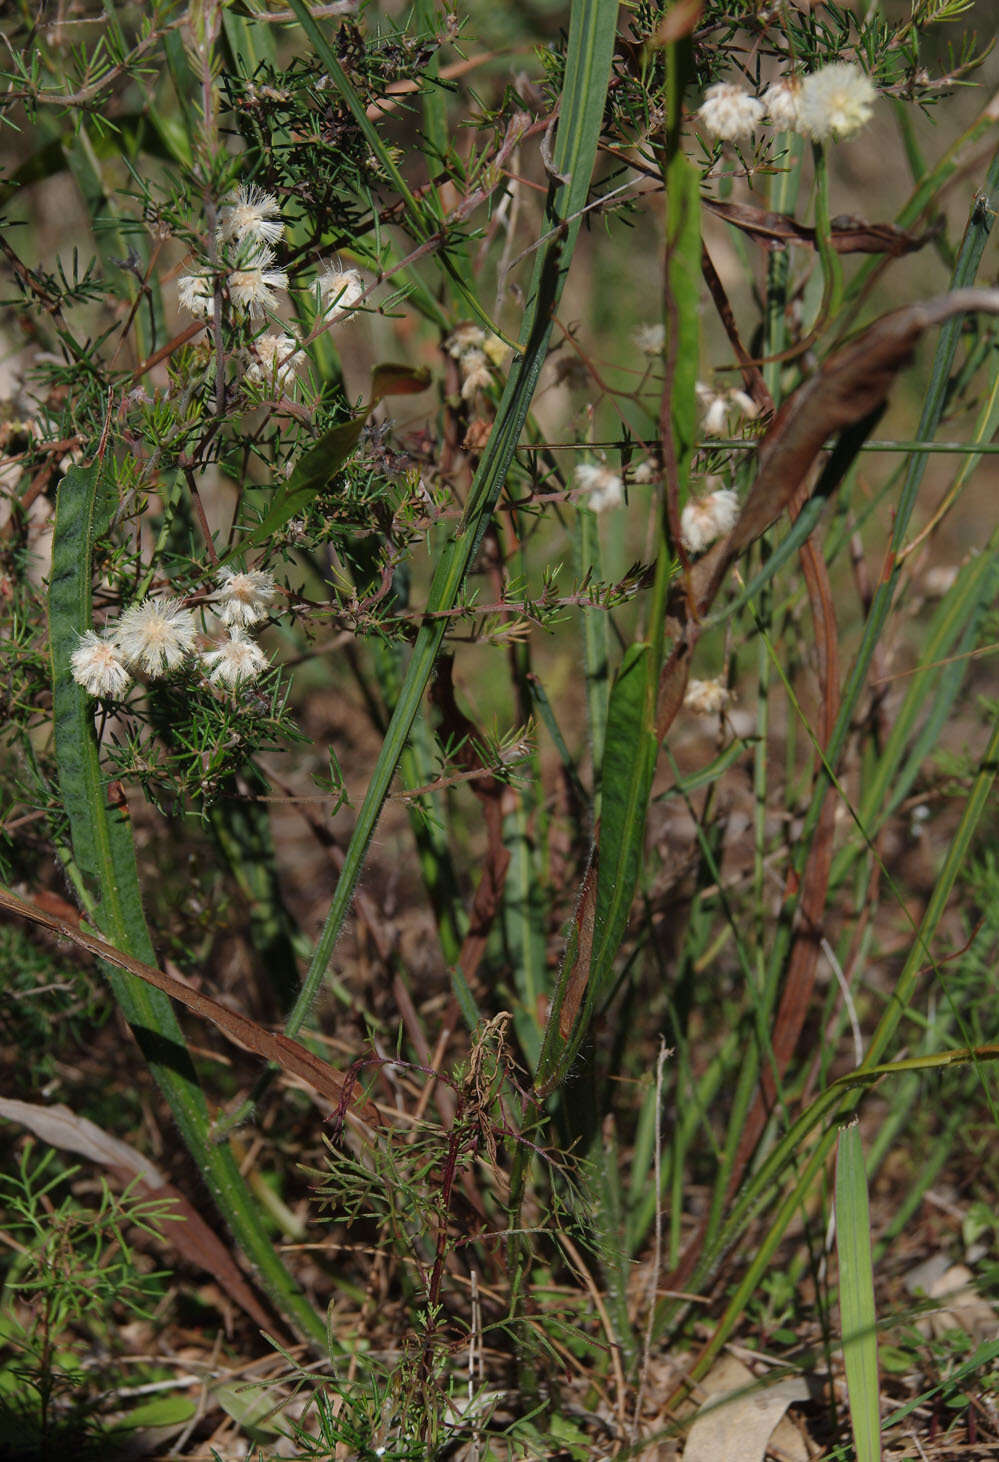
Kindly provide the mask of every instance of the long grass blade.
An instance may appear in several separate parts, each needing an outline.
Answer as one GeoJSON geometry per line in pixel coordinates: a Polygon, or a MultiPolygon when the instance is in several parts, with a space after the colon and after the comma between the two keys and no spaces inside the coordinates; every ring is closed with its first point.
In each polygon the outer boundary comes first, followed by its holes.
{"type": "Polygon", "coordinates": [[[850,1416],[857,1462],[880,1462],[881,1455],[876,1319],[868,1191],[859,1124],[855,1118],[839,1131],[836,1169],[835,1204],[839,1278],[840,1320],[850,1416]]]}

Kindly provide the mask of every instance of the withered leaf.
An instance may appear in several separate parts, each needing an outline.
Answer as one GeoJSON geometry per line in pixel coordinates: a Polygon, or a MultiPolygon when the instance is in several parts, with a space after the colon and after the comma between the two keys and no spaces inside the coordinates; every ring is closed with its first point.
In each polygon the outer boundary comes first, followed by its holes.
{"type": "MultiPolygon", "coordinates": [[[[272,1033],[252,1019],[204,995],[171,976],[124,953],[94,934],[46,911],[6,889],[0,888],[0,906],[62,936],[108,963],[125,970],[152,985],[196,1014],[214,1024],[234,1043],[257,1054],[299,1078],[338,1107],[350,1093],[344,1078],[324,1061],[298,1042],[280,1033],[272,1033]]],[[[371,1102],[351,1101],[354,1114],[370,1124],[379,1124],[378,1111],[371,1102]]]]}
{"type": "Polygon", "coordinates": [[[923,332],[959,314],[979,311],[999,315],[999,289],[968,289],[954,291],[886,314],[829,357],[818,372],[786,400],[760,443],[757,477],[735,526],[691,571],[690,594],[701,615],[710,607],[730,563],[784,513],[827,439],[872,415],[884,402],[897,374],[908,362],[923,332]]]}
{"type": "MultiPolygon", "coordinates": [[[[940,232],[936,226],[920,234],[901,229],[890,223],[870,223],[859,217],[841,216],[831,221],[830,236],[833,249],[839,253],[883,254],[898,257],[920,249],[940,232]]],[[[772,248],[795,244],[816,248],[816,229],[798,223],[791,215],[765,210],[746,204],[719,201],[705,198],[702,204],[711,212],[772,248]]]]}

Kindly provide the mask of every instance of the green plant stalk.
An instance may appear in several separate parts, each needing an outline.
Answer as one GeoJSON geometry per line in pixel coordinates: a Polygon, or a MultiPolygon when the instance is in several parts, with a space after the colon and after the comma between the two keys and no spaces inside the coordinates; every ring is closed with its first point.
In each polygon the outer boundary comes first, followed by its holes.
{"type": "MultiPolygon", "coordinates": [[[[959,658],[947,665],[954,643],[969,649],[967,643],[993,590],[996,571],[995,555],[999,546],[999,528],[995,529],[982,551],[965,566],[941,603],[922,643],[918,666],[908,678],[905,698],[893,715],[891,727],[873,774],[865,781],[856,816],[866,838],[872,840],[909,790],[927,753],[936,744],[938,732],[956,698],[968,663],[959,658]],[[926,714],[926,722],[913,741],[919,719],[926,714]]],[[[856,848],[844,848],[834,861],[831,882],[838,885],[856,855],[856,848]]]]}
{"type": "MultiPolygon", "coordinates": [[[[787,346],[787,323],[786,318],[787,294],[790,265],[790,250],[776,248],[767,255],[767,288],[764,325],[765,331],[764,357],[780,355],[787,346]]],[[[803,141],[796,133],[782,133],[775,140],[775,151],[778,156],[784,147],[785,167],[771,176],[769,184],[769,206],[774,211],[793,215],[799,190],[803,141]]],[[[776,406],[780,404],[783,364],[768,358],[763,367],[764,381],[776,406]]]]}
{"type": "MultiPolygon", "coordinates": [[[[540,1096],[549,1095],[566,1077],[588,1032],[594,1014],[614,986],[614,966],[642,868],[645,823],[658,751],[656,722],[659,679],[664,660],[667,601],[675,567],[664,491],[658,508],[655,574],[649,599],[646,639],[628,647],[611,691],[600,780],[601,820],[596,842],[596,889],[592,912],[592,938],[586,970],[578,969],[579,933],[575,921],[556,987],[534,1080],[540,1096]],[[563,1032],[560,1016],[572,981],[586,983],[568,1034],[563,1032]]],[[[670,464],[677,501],[684,502],[696,437],[696,377],[699,342],[699,301],[701,254],[700,199],[696,172],[679,150],[676,124],[683,89],[677,45],[668,47],[667,66],[671,79],[671,118],[662,164],[666,186],[666,331],[671,395],[662,412],[671,437],[670,464]]]]}
{"type": "Polygon", "coordinates": [[[854,1118],[839,1130],[835,1186],[836,1229],[839,1270],[840,1324],[851,1424],[856,1452],[856,1462],[881,1462],[876,1317],[867,1180],[858,1120],[854,1118]]]}
{"type": "Polygon", "coordinates": [[[827,144],[815,143],[812,148],[815,183],[815,240],[823,275],[823,297],[817,324],[821,327],[826,320],[835,320],[841,307],[843,294],[843,271],[839,253],[833,248],[829,203],[829,178],[827,144]]]}
{"type": "MultiPolygon", "coordinates": [[[[109,520],[114,506],[97,464],[87,468],[72,466],[60,485],[53,542],[49,610],[56,760],[63,803],[69,820],[74,859],[96,902],[93,918],[103,935],[120,950],[150,964],[156,960],[143,911],[128,813],[108,806],[107,781],[101,771],[94,725],[94,703],[72,677],[69,660],[81,633],[91,627],[91,562],[95,536],[109,520]]],[[[130,974],[109,968],[104,972],[170,1107],[184,1141],[238,1244],[255,1270],[277,1313],[313,1344],[325,1349],[325,1327],[275,1252],[228,1145],[216,1145],[210,1140],[207,1108],[174,1009],[166,996],[130,974]]]]}
{"type": "MultiPolygon", "coordinates": [[[[500,494],[545,359],[554,311],[560,298],[578,232],[595,159],[615,35],[616,5],[610,0],[580,0],[572,11],[562,109],[554,146],[554,171],[571,180],[551,189],[546,214],[546,229],[554,231],[536,263],[522,334],[522,355],[512,365],[493,428],[470,490],[466,508],[455,532],[440,552],[428,596],[427,616],[418,631],[404,682],[346,852],[344,864],[301,991],[285,1029],[292,1036],[302,1027],[323,980],[383,805],[430,677],[448,623],[444,612],[453,608],[500,494]]],[[[301,0],[291,0],[297,14],[305,9],[301,0]]]]}

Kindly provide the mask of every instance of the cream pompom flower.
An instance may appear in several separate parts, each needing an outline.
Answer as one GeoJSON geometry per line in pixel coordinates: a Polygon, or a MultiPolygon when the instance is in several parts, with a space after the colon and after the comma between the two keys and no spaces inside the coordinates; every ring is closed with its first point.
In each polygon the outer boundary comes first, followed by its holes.
{"type": "Polygon", "coordinates": [[[641,325],[635,332],[634,339],[636,345],[641,352],[651,358],[662,354],[665,344],[665,325],[661,323],[641,325]]]}
{"type": "Polygon", "coordinates": [[[177,293],[179,306],[192,314],[202,318],[212,318],[214,314],[214,286],[211,276],[203,274],[182,276],[177,282],[177,293]]]}
{"type": "Polygon", "coordinates": [[[461,397],[466,402],[472,400],[478,391],[487,389],[492,383],[487,357],[483,349],[470,349],[459,357],[459,372],[462,380],[461,397]]]}
{"type": "Polygon", "coordinates": [[[683,546],[688,553],[695,554],[702,552],[720,537],[731,530],[738,518],[739,512],[739,498],[733,490],[722,488],[690,500],[682,510],[680,524],[680,535],[683,546]]]}
{"type": "Polygon", "coordinates": [[[574,474],[577,485],[586,490],[589,495],[587,505],[593,513],[600,513],[609,508],[620,506],[624,497],[623,483],[620,477],[604,464],[584,463],[577,466],[574,474]]]}
{"type": "Polygon", "coordinates": [[[265,310],[272,311],[277,305],[276,291],[287,289],[287,274],[282,270],[272,268],[275,256],[271,248],[257,247],[247,253],[239,268],[233,270],[228,277],[228,293],[234,307],[252,316],[258,316],[265,310]]]}
{"type": "Polygon", "coordinates": [[[708,715],[720,713],[732,698],[732,693],[719,678],[705,680],[691,679],[684,694],[683,707],[695,714],[708,715]]]}
{"type": "Polygon", "coordinates": [[[174,598],[148,598],[124,612],[107,636],[124,663],[142,668],[151,678],[177,667],[194,648],[196,629],[195,616],[174,598]]]}
{"type": "Polygon", "coordinates": [[[799,126],[802,90],[802,82],[800,76],[788,75],[779,78],[769,86],[763,95],[762,102],[770,122],[776,129],[784,131],[797,131],[799,126]]]}
{"type": "Polygon", "coordinates": [[[702,429],[705,436],[716,437],[724,435],[734,414],[753,421],[759,414],[756,404],[747,393],[738,388],[720,392],[701,382],[697,382],[695,388],[697,399],[702,411],[702,429]]]}
{"type": "Polygon", "coordinates": [[[835,62],[805,77],[802,83],[799,110],[798,130],[814,141],[842,140],[854,134],[870,120],[877,91],[870,79],[858,66],[847,62],[835,62]]]}
{"type": "Polygon", "coordinates": [[[472,322],[461,322],[443,341],[445,351],[453,358],[458,359],[472,351],[481,351],[486,343],[486,335],[483,329],[472,322]]]}
{"type": "Polygon", "coordinates": [[[233,240],[240,243],[250,241],[266,246],[276,243],[283,234],[284,224],[280,217],[280,209],[275,197],[254,185],[238,187],[236,194],[221,208],[218,237],[223,240],[233,240]]]}
{"type": "Polygon", "coordinates": [[[130,683],[131,677],[113,642],[98,635],[92,628],[81,634],[78,645],[69,659],[74,680],[84,688],[90,696],[109,699],[118,699],[130,683]]]}
{"type": "Polygon", "coordinates": [[[215,649],[201,653],[201,661],[209,672],[209,681],[234,689],[243,683],[256,679],[268,664],[267,657],[257,644],[237,631],[215,649]]]}
{"type": "Polygon", "coordinates": [[[320,275],[318,282],[324,309],[324,318],[331,323],[336,323],[350,315],[365,291],[363,279],[358,271],[353,269],[343,270],[336,267],[331,267],[320,275]]]}
{"type": "Polygon", "coordinates": [[[261,622],[267,617],[269,607],[276,594],[275,578],[269,573],[261,570],[247,571],[236,571],[224,565],[219,571],[217,578],[218,590],[216,598],[216,611],[223,622],[232,627],[245,628],[261,622]]]}
{"type": "Polygon", "coordinates": [[[707,131],[719,140],[735,142],[748,140],[763,118],[764,112],[763,104],[750,93],[731,83],[718,83],[707,88],[704,102],[697,114],[707,131]]]}
{"type": "Polygon", "coordinates": [[[256,358],[247,369],[246,376],[248,381],[268,389],[286,393],[292,390],[302,359],[297,340],[292,335],[275,333],[262,336],[253,342],[252,350],[256,358]]]}

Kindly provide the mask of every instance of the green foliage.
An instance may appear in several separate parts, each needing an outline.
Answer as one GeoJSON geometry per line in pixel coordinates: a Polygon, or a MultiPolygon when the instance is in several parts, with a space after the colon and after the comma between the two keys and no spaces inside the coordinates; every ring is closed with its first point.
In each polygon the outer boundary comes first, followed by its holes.
{"type": "MultiPolygon", "coordinates": [[[[208,1391],[254,1447],[290,1438],[299,1455],[536,1457],[651,1445],[670,1404],[659,1353],[696,1381],[736,1330],[751,1347],[831,1353],[835,1306],[824,1250],[833,1148],[842,1118],[877,1107],[878,1122],[842,1134],[838,1193],[847,1370],[860,1456],[879,1450],[873,1315],[889,1316],[881,1363],[921,1371],[895,1409],[898,1426],[924,1394],[960,1413],[995,1360],[968,1335],[926,1345],[881,1303],[882,1257],[953,1166],[965,1245],[994,1241],[994,962],[999,900],[992,794],[999,734],[990,662],[998,531],[967,489],[996,443],[994,295],[964,296],[914,370],[916,410],[890,389],[926,325],[888,351],[892,311],[929,277],[969,291],[982,272],[999,175],[993,115],[951,127],[982,60],[963,0],[797,6],[709,0],[699,9],[638,0],[623,23],[611,1],[352,13],[246,4],[109,3],[48,23],[20,5],[4,15],[0,275],[13,375],[0,415],[0,873],[51,932],[0,929],[1,1036],[26,1098],[52,1094],[115,1129],[175,1125],[159,1156],[199,1208],[211,1198],[269,1306],[226,1339],[254,1356],[272,1331],[286,1369],[208,1391]],[[713,125],[706,89],[731,82],[754,117],[775,78],[812,76],[834,61],[860,69],[875,91],[872,129],[713,125]],[[93,929],[125,955],[180,979],[194,1008],[258,1019],[277,1063],[264,1070],[128,968],[82,966],[45,941],[93,929]],[[915,185],[892,224],[861,150],[892,118],[915,185]],[[291,1092],[278,1067],[289,1037],[319,1093],[291,1092]],[[138,1045],[117,1053],[105,980],[138,1045]],[[926,162],[913,118],[931,106],[939,129],[926,162]],[[880,360],[866,399],[842,374],[880,360]],[[142,1057],[159,1089],[127,1070],[142,1057]]],[[[0,1399],[50,1451],[111,1447],[93,1380],[72,1353],[167,1291],[139,1262],[128,1225],[156,1230],[156,1208],[104,1189],[91,1209],[51,1154],[0,1183],[10,1253],[0,1399]]]]}

